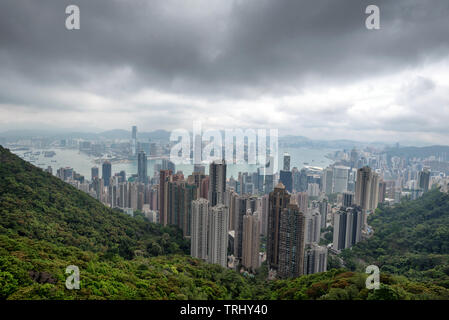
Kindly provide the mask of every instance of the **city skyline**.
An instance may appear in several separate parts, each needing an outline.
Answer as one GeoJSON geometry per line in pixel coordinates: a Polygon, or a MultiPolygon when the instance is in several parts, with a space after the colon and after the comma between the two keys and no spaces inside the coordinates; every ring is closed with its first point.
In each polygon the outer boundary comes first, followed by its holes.
{"type": "MultiPolygon", "coordinates": [[[[130,141],[129,137],[132,133],[127,124],[122,127],[109,130],[94,129],[90,130],[86,128],[76,129],[53,129],[50,127],[34,129],[21,129],[17,128],[9,130],[0,131],[0,140],[13,141],[25,140],[33,138],[47,138],[55,140],[60,138],[77,140],[78,141],[100,141],[104,142],[119,141],[130,141]]],[[[416,141],[408,139],[404,140],[395,140],[397,139],[383,140],[376,139],[368,141],[360,139],[356,137],[345,139],[340,139],[329,136],[322,139],[316,139],[307,135],[307,131],[297,135],[283,134],[279,134],[280,142],[307,144],[317,144],[321,148],[349,148],[356,147],[360,148],[368,146],[372,146],[376,148],[395,147],[399,146],[404,147],[449,146],[449,143],[443,141],[439,142],[433,141],[416,141]]],[[[143,142],[168,140],[172,132],[162,129],[157,130],[139,131],[137,139],[143,142]]],[[[215,130],[221,133],[224,142],[224,130],[244,130],[251,129],[255,130],[255,128],[239,128],[233,127],[225,129],[221,128],[206,128],[202,131],[215,130]]],[[[192,136],[192,131],[187,125],[186,128],[178,128],[187,131],[192,136]]]]}
{"type": "MultiPolygon", "coordinates": [[[[0,11],[0,300],[121,300],[177,300],[176,305],[161,304],[164,316],[258,316],[276,318],[280,310],[302,310],[311,306],[287,302],[275,308],[275,300],[314,300],[313,309],[324,300],[422,300],[449,300],[449,0],[434,0],[431,4],[418,0],[193,0],[1,0],[0,11]]],[[[336,308],[322,308],[335,316],[336,308]]]]}

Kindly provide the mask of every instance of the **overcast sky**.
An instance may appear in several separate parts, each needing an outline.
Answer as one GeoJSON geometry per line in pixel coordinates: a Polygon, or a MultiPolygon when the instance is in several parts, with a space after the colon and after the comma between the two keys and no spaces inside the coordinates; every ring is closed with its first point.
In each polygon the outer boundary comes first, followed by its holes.
{"type": "Polygon", "coordinates": [[[413,141],[449,145],[449,1],[383,0],[321,0],[305,1],[283,0],[147,0],[0,0],[0,130],[34,128],[100,131],[117,128],[128,129],[135,124],[143,131],[183,128],[191,130],[193,120],[202,120],[203,127],[226,128],[278,128],[281,135],[290,134],[322,139],[348,139],[368,141],[413,141]],[[65,7],[70,4],[78,5],[81,12],[81,30],[68,31],[65,27],[65,7]],[[381,30],[365,29],[365,9],[370,3],[380,6],[381,30]]]}

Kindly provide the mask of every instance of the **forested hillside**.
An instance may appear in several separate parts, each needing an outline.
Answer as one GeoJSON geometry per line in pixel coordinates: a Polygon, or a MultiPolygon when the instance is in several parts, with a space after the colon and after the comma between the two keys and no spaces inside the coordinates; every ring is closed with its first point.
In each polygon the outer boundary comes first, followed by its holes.
{"type": "Polygon", "coordinates": [[[381,275],[381,290],[369,290],[365,288],[366,274],[341,269],[305,276],[290,280],[266,281],[264,277],[246,278],[233,271],[192,258],[186,255],[172,255],[147,258],[137,257],[132,260],[127,260],[117,255],[111,257],[73,247],[59,246],[42,241],[31,240],[22,237],[11,239],[1,234],[0,239],[0,299],[196,299],[292,299],[297,300],[320,299],[326,300],[353,299],[359,300],[372,299],[449,299],[449,290],[435,285],[428,285],[408,280],[404,277],[395,277],[385,274],[381,275]],[[80,268],[80,290],[65,289],[65,267],[73,264],[80,268]]]}
{"type": "MultiPolygon", "coordinates": [[[[449,290],[435,284],[429,285],[399,277],[381,274],[381,290],[369,290],[365,288],[366,274],[339,269],[289,280],[267,281],[263,267],[255,277],[245,277],[233,271],[188,257],[189,245],[178,229],[151,224],[141,217],[135,218],[107,208],[91,197],[24,161],[0,146],[0,299],[449,299],[449,290]],[[71,264],[80,268],[80,290],[65,289],[66,269],[71,264]]],[[[437,246],[435,250],[446,253],[447,247],[437,246]]],[[[381,229],[373,220],[373,227],[381,229]]],[[[436,210],[430,210],[437,216],[436,210]]]]}
{"type": "Polygon", "coordinates": [[[366,264],[375,264],[380,267],[381,271],[406,276],[411,279],[437,284],[449,288],[449,195],[436,189],[424,194],[422,198],[412,201],[406,201],[394,207],[385,206],[378,209],[375,214],[369,217],[369,223],[374,229],[374,234],[370,239],[361,242],[351,249],[342,253],[348,267],[354,270],[363,269],[366,264]]]}
{"type": "Polygon", "coordinates": [[[163,227],[148,222],[143,219],[136,219],[118,211],[109,209],[101,203],[85,193],[22,160],[0,146],[0,234],[5,234],[11,237],[18,236],[39,240],[45,240],[53,244],[77,247],[84,250],[114,253],[131,260],[136,254],[147,256],[151,255],[189,252],[189,243],[182,238],[182,233],[173,227],[163,227]]]}

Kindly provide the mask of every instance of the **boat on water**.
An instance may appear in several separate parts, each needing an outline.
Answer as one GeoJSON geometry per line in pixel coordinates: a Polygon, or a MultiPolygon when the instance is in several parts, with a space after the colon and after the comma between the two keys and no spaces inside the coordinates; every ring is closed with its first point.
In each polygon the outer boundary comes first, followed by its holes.
{"type": "Polygon", "coordinates": [[[44,153],[44,157],[52,157],[56,155],[57,154],[53,151],[45,151],[44,153]]]}
{"type": "MultiPolygon", "coordinates": [[[[29,150],[29,148],[27,147],[19,147],[17,148],[11,148],[11,151],[16,152],[21,151],[25,151],[29,150]]],[[[24,152],[26,153],[28,152],[24,152]]]]}

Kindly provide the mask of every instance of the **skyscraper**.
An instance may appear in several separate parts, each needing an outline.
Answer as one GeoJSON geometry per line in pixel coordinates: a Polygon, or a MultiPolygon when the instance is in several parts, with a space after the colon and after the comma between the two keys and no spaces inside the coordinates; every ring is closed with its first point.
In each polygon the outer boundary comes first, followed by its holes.
{"type": "Polygon", "coordinates": [[[353,205],[354,201],[354,194],[351,192],[344,192],[343,195],[343,206],[345,207],[349,207],[353,205]]]}
{"type": "Polygon", "coordinates": [[[175,174],[173,181],[169,181],[167,187],[168,208],[167,209],[168,218],[167,219],[169,224],[178,226],[183,232],[183,236],[187,237],[191,235],[191,224],[190,226],[192,207],[192,201],[197,199],[196,185],[187,183],[184,179],[175,180],[176,175],[175,174]]]}
{"type": "Polygon", "coordinates": [[[205,176],[201,181],[200,193],[200,197],[207,199],[208,199],[209,191],[209,184],[210,178],[209,176],[205,176]]]}
{"type": "Polygon", "coordinates": [[[204,175],[205,173],[205,166],[203,165],[198,164],[194,164],[194,167],[193,172],[195,172],[200,173],[204,175]]]}
{"type": "Polygon", "coordinates": [[[264,169],[263,167],[264,173],[264,194],[268,194],[273,191],[274,183],[274,177],[275,171],[274,173],[275,160],[273,156],[269,156],[267,159],[267,164],[266,162],[264,169]]]}
{"type": "Polygon", "coordinates": [[[296,198],[296,203],[298,204],[299,208],[299,209],[302,213],[307,214],[308,212],[308,194],[305,192],[299,192],[295,195],[294,195],[296,198]]]}
{"type": "Polygon", "coordinates": [[[132,132],[131,147],[132,155],[135,156],[137,152],[137,126],[132,126],[132,132]]]}
{"type": "Polygon", "coordinates": [[[118,197],[119,197],[118,203],[119,207],[124,208],[122,209],[127,208],[129,207],[128,198],[128,183],[126,182],[119,185],[119,193],[118,197]]]}
{"type": "Polygon", "coordinates": [[[160,223],[165,226],[169,223],[168,218],[168,182],[171,181],[172,173],[172,171],[168,170],[161,170],[159,176],[159,211],[160,223]]]}
{"type": "Polygon", "coordinates": [[[358,156],[359,156],[357,151],[355,147],[354,147],[351,152],[350,155],[350,163],[352,168],[356,167],[357,165],[358,156]]]}
{"type": "Polygon", "coordinates": [[[380,177],[377,173],[373,172],[373,175],[371,183],[370,205],[370,210],[373,211],[378,207],[379,201],[379,189],[380,177]]]}
{"type": "Polygon", "coordinates": [[[384,203],[385,201],[386,196],[387,184],[386,182],[382,180],[382,181],[379,182],[379,194],[378,199],[379,203],[384,203]]]}
{"type": "Polygon", "coordinates": [[[269,195],[265,194],[266,195],[263,195],[261,199],[262,203],[262,208],[260,212],[261,228],[261,234],[265,236],[267,236],[268,230],[267,232],[268,227],[268,223],[269,201],[269,195]]]}
{"type": "Polygon", "coordinates": [[[320,185],[317,183],[308,183],[307,194],[311,197],[318,197],[320,193],[320,185]]]}
{"type": "Polygon", "coordinates": [[[321,233],[321,216],[318,209],[314,209],[314,211],[310,213],[304,215],[305,217],[305,242],[306,244],[317,243],[319,242],[321,233]]]}
{"type": "Polygon", "coordinates": [[[104,183],[103,179],[97,178],[98,177],[94,178],[92,184],[93,184],[93,188],[95,192],[95,196],[97,200],[102,201],[102,198],[104,191],[103,192],[104,187],[104,183]]]}
{"type": "Polygon", "coordinates": [[[111,169],[111,164],[109,161],[105,161],[102,166],[102,178],[104,182],[104,186],[107,187],[109,186],[111,175],[112,167],[111,169]]]}
{"type": "Polygon", "coordinates": [[[129,207],[133,209],[133,210],[137,210],[138,208],[138,187],[136,183],[135,182],[131,182],[129,186],[129,207]]]}
{"type": "Polygon", "coordinates": [[[342,193],[346,191],[347,191],[348,186],[349,170],[351,168],[344,166],[334,166],[333,169],[333,193],[342,193]]]}
{"type": "Polygon", "coordinates": [[[430,171],[426,168],[419,172],[418,177],[418,185],[420,189],[422,189],[423,192],[427,192],[429,189],[430,171]]]}
{"type": "Polygon", "coordinates": [[[238,193],[241,195],[243,195],[248,191],[244,190],[246,189],[246,185],[248,178],[248,174],[247,172],[241,173],[243,172],[239,172],[238,179],[238,181],[240,188],[238,193]]]}
{"type": "Polygon", "coordinates": [[[200,198],[200,199],[192,201],[191,231],[191,256],[199,259],[207,260],[207,256],[208,228],[208,209],[209,203],[207,199],[200,198]]]}
{"type": "MultiPolygon", "coordinates": [[[[206,175],[204,173],[193,171],[191,177],[191,178],[193,181],[192,183],[196,186],[197,194],[197,198],[201,197],[202,187],[202,182],[206,177],[206,175]]],[[[206,198],[208,197],[203,197],[206,198]]]]}
{"type": "Polygon", "coordinates": [[[257,168],[257,185],[256,187],[259,192],[262,193],[264,192],[264,168],[257,168]]]}
{"type": "Polygon", "coordinates": [[[292,187],[293,181],[292,177],[292,173],[291,171],[287,171],[281,170],[280,173],[280,183],[281,181],[284,185],[287,191],[291,193],[293,188],[292,187]]]}
{"type": "Polygon", "coordinates": [[[255,271],[260,265],[259,261],[260,235],[260,228],[261,224],[260,222],[259,215],[256,210],[253,214],[249,208],[246,214],[243,218],[243,228],[242,255],[242,265],[246,268],[250,270],[255,271]]]}
{"type": "Polygon", "coordinates": [[[225,199],[226,185],[226,166],[225,159],[221,161],[215,161],[210,164],[209,173],[209,182],[208,199],[212,208],[218,204],[224,204],[225,199]]]}
{"type": "Polygon", "coordinates": [[[346,231],[347,219],[347,215],[345,211],[340,210],[340,211],[335,213],[334,215],[333,236],[333,249],[336,250],[341,250],[346,248],[346,231]]]}
{"type": "Polygon", "coordinates": [[[237,200],[239,197],[239,195],[233,190],[232,190],[228,192],[227,199],[227,205],[229,208],[229,230],[235,230],[235,226],[236,208],[237,200]]]}
{"type": "Polygon", "coordinates": [[[325,199],[324,199],[319,202],[319,209],[321,217],[321,229],[325,229],[327,225],[326,225],[328,213],[328,201],[325,199]]]}
{"type": "Polygon", "coordinates": [[[126,179],[126,172],[123,170],[119,172],[120,181],[118,182],[124,182],[128,181],[126,179]]]}
{"type": "Polygon", "coordinates": [[[322,187],[322,191],[327,195],[332,194],[333,190],[333,170],[330,166],[323,171],[323,172],[322,187]]]}
{"type": "Polygon", "coordinates": [[[357,172],[357,176],[355,198],[355,204],[361,207],[362,210],[367,211],[371,211],[376,209],[378,204],[379,188],[379,176],[374,172],[367,166],[360,168],[357,172]]]}
{"type": "Polygon", "coordinates": [[[227,256],[229,213],[229,208],[220,203],[215,206],[210,208],[208,218],[208,263],[218,264],[224,267],[228,266],[227,265],[227,256]]]}
{"type": "Polygon", "coordinates": [[[273,174],[265,174],[264,179],[264,192],[265,194],[269,194],[273,189],[274,182],[274,178],[273,174]]]}
{"type": "Polygon", "coordinates": [[[366,166],[359,169],[357,173],[356,188],[355,199],[355,203],[360,206],[364,210],[370,210],[370,200],[372,180],[372,173],[369,167],[366,166]]]}
{"type": "Polygon", "coordinates": [[[94,178],[98,178],[99,176],[99,168],[95,166],[96,167],[92,167],[91,170],[91,181],[95,180],[94,179],[94,178]]]}
{"type": "Polygon", "coordinates": [[[299,173],[299,179],[298,192],[306,192],[307,190],[308,184],[307,169],[303,168],[302,168],[299,173]]]}
{"type": "Polygon", "coordinates": [[[139,182],[147,184],[148,182],[147,167],[148,169],[147,161],[147,157],[144,151],[139,151],[138,156],[138,180],[139,182]]]}
{"type": "Polygon", "coordinates": [[[362,237],[362,232],[364,221],[364,212],[360,207],[356,206],[352,206],[347,208],[343,207],[337,212],[335,213],[334,218],[333,246],[334,250],[340,250],[348,248],[361,241],[362,237]]]}
{"type": "Polygon", "coordinates": [[[298,192],[299,188],[299,183],[300,173],[297,167],[293,167],[291,171],[292,171],[292,180],[293,192],[298,192]]]}
{"type": "Polygon", "coordinates": [[[285,209],[290,200],[291,195],[286,191],[285,186],[280,182],[270,194],[269,197],[268,226],[267,227],[268,238],[267,236],[267,261],[269,269],[277,270],[279,266],[279,252],[280,230],[281,216],[283,209],[285,209]]]}
{"type": "Polygon", "coordinates": [[[254,212],[258,209],[256,208],[257,204],[257,197],[245,195],[237,197],[235,204],[235,215],[234,219],[235,233],[234,250],[234,254],[235,258],[240,259],[242,258],[242,245],[244,234],[244,230],[243,223],[244,217],[247,213],[247,211],[254,212]]]}
{"type": "Polygon", "coordinates": [[[327,269],[327,261],[328,251],[326,247],[320,246],[316,244],[306,245],[304,264],[304,274],[312,274],[320,272],[325,272],[327,269]]]}
{"type": "Polygon", "coordinates": [[[298,277],[304,273],[304,252],[305,244],[304,240],[305,234],[305,219],[304,214],[299,211],[299,208],[295,201],[294,197],[293,197],[287,207],[283,209],[280,221],[279,252],[279,266],[277,272],[277,276],[280,278],[287,278],[298,277]]]}
{"type": "Polygon", "coordinates": [[[283,164],[283,170],[286,171],[290,171],[290,155],[288,153],[284,153],[283,164]]]}
{"type": "Polygon", "coordinates": [[[160,169],[165,170],[171,170],[174,174],[175,170],[175,164],[171,161],[167,159],[162,159],[162,168],[160,169]]]}
{"type": "Polygon", "coordinates": [[[72,180],[74,176],[74,172],[73,168],[67,167],[63,168],[61,168],[57,170],[57,178],[58,176],[61,180],[66,181],[72,180]]]}

